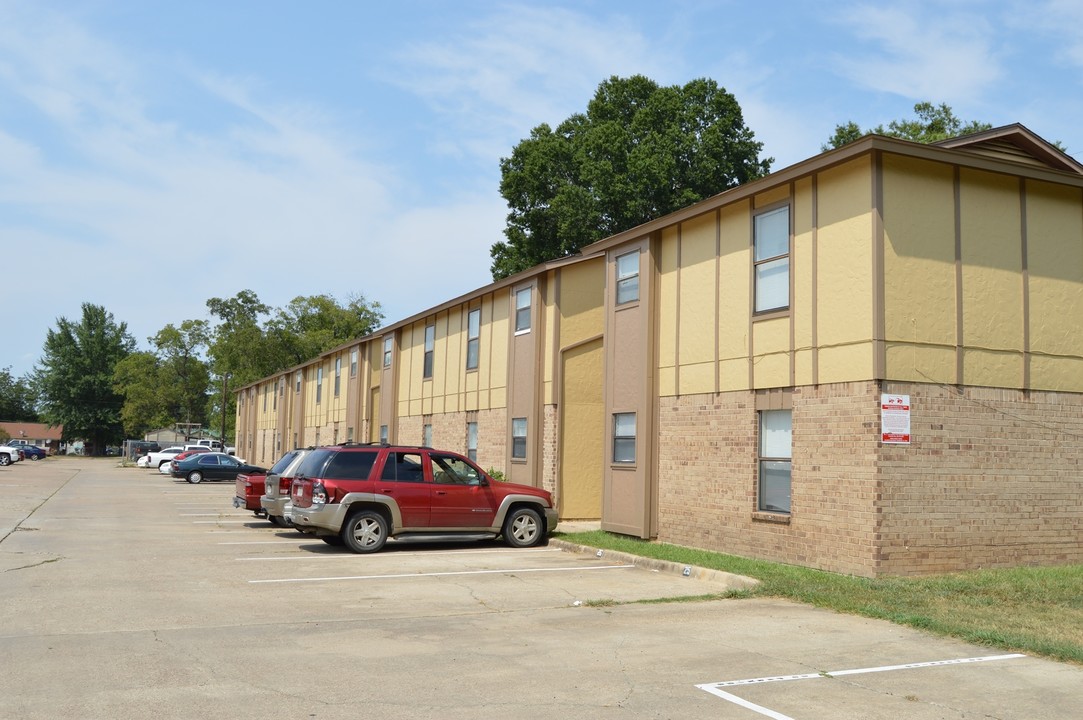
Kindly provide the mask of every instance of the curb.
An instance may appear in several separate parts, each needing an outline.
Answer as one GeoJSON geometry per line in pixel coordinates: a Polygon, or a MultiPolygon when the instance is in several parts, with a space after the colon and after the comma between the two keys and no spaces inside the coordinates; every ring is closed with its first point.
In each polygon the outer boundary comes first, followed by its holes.
{"type": "Polygon", "coordinates": [[[705,580],[721,584],[728,590],[742,590],[751,589],[760,585],[760,580],[727,572],[639,556],[612,550],[604,550],[552,538],[548,541],[551,547],[557,547],[564,551],[590,555],[625,564],[633,564],[638,568],[701,580],[705,580]]]}

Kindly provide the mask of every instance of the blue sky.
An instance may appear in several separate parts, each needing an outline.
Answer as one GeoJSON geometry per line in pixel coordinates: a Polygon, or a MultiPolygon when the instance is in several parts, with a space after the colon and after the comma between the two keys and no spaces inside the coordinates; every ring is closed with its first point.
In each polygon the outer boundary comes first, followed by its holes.
{"type": "Polygon", "coordinates": [[[1077,0],[897,2],[592,1],[560,2],[253,0],[0,0],[0,245],[6,260],[0,283],[4,321],[0,365],[19,377],[37,363],[46,333],[60,316],[78,320],[83,301],[105,306],[141,343],[167,324],[207,317],[205,300],[251,289],[268,305],[281,306],[297,295],[363,296],[380,302],[390,323],[489,283],[490,245],[502,238],[506,207],[499,193],[499,162],[534,126],[582,111],[602,79],[639,73],[669,86],[708,76],[735,95],[775,171],[817,154],[837,124],[852,120],[867,128],[911,115],[916,101],[947,102],[960,118],[1001,125],[1020,122],[1083,162],[1083,4],[1077,0]]]}

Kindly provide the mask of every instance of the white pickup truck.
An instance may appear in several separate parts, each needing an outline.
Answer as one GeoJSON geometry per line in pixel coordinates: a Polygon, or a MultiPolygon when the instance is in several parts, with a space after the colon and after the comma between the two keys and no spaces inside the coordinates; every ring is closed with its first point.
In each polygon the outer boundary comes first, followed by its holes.
{"type": "Polygon", "coordinates": [[[19,461],[21,457],[18,447],[16,445],[8,444],[0,444],[0,466],[7,466],[19,461]]]}
{"type": "Polygon", "coordinates": [[[140,457],[136,464],[140,467],[160,468],[162,464],[167,464],[177,455],[184,451],[184,447],[174,446],[162,450],[148,453],[140,457]]]}

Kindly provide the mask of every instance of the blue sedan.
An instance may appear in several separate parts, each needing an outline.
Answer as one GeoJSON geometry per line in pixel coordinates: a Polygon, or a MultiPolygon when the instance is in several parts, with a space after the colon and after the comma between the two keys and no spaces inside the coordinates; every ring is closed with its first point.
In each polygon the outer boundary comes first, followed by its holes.
{"type": "Polygon", "coordinates": [[[226,480],[235,481],[238,474],[242,473],[251,474],[267,474],[267,469],[245,463],[233,456],[223,453],[212,452],[196,454],[179,461],[173,460],[170,464],[170,473],[173,478],[186,479],[189,483],[196,484],[206,480],[226,480]]]}
{"type": "Polygon", "coordinates": [[[24,458],[34,461],[46,458],[47,454],[46,450],[35,445],[21,445],[17,447],[23,452],[24,458]]]}

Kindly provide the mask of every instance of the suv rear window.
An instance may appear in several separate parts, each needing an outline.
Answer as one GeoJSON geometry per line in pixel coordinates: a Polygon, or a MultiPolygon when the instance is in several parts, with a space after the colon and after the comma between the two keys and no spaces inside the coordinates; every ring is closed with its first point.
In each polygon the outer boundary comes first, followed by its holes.
{"type": "Polygon", "coordinates": [[[269,471],[271,473],[281,474],[297,456],[300,451],[298,450],[294,450],[284,455],[279,461],[275,463],[269,471]]]}
{"type": "Polygon", "coordinates": [[[378,455],[377,451],[341,451],[336,454],[328,464],[322,477],[329,479],[352,480],[367,480],[378,455]]]}
{"type": "Polygon", "coordinates": [[[327,462],[336,452],[336,450],[327,448],[321,448],[315,450],[307,455],[302,461],[300,466],[298,467],[296,475],[308,478],[319,478],[323,477],[323,469],[327,462]]]}

